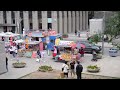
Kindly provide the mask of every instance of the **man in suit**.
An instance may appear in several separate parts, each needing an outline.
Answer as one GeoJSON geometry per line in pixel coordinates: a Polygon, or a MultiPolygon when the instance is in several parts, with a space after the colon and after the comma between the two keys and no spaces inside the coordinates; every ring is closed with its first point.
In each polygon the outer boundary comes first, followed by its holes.
{"type": "Polygon", "coordinates": [[[81,79],[81,74],[83,70],[83,66],[81,65],[79,61],[77,61],[76,71],[77,79],[81,79]]]}

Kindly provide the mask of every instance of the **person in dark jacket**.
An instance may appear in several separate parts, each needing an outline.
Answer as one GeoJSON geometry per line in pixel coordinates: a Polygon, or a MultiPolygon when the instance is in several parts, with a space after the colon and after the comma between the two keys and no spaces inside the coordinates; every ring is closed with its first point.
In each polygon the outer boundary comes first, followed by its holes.
{"type": "Polygon", "coordinates": [[[81,79],[81,74],[83,70],[83,66],[81,65],[79,61],[77,61],[76,71],[77,79],[81,79]]]}
{"type": "Polygon", "coordinates": [[[6,67],[8,73],[8,58],[6,56],[6,67]]]}
{"type": "Polygon", "coordinates": [[[77,30],[75,30],[75,35],[77,35],[77,30]]]}
{"type": "Polygon", "coordinates": [[[37,50],[37,56],[38,54],[41,59],[41,55],[40,50],[37,50]]]}
{"type": "Polygon", "coordinates": [[[81,57],[84,57],[84,52],[85,54],[83,47],[81,47],[81,50],[80,48],[79,52],[81,55],[81,57]]]}

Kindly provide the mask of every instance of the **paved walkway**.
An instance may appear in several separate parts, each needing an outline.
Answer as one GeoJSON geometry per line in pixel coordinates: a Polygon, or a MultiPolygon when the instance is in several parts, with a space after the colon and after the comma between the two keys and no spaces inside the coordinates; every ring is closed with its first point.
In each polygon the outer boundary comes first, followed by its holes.
{"type": "MultiPolygon", "coordinates": [[[[63,63],[59,62],[54,62],[54,60],[50,59],[53,57],[45,55],[46,56],[45,59],[46,62],[42,62],[42,61],[39,63],[34,60],[36,59],[31,58],[27,58],[23,57],[19,58],[21,62],[22,61],[23,61],[27,63],[26,67],[24,68],[13,68],[12,63],[17,61],[15,60],[10,60],[9,58],[9,71],[7,73],[0,75],[0,79],[16,79],[21,77],[32,72],[33,72],[37,71],[39,66],[44,65],[48,65],[53,67],[53,69],[60,70],[61,70],[62,66],[63,63]]],[[[120,56],[116,57],[111,57],[107,55],[103,56],[103,59],[100,59],[96,62],[91,62],[92,56],[91,54],[85,54],[84,60],[80,63],[83,65],[84,69],[83,68],[83,73],[87,73],[90,74],[92,73],[88,73],[86,70],[86,67],[89,65],[96,65],[96,64],[101,67],[101,71],[99,73],[95,73],[95,75],[100,75],[109,76],[116,77],[120,77],[120,56]]]]}
{"type": "MultiPolygon", "coordinates": [[[[39,66],[44,65],[48,65],[53,67],[53,69],[60,70],[61,70],[62,64],[64,63],[59,62],[55,62],[50,58],[52,57],[47,56],[45,60],[47,62],[42,62],[42,61],[39,63],[34,60],[36,59],[26,58],[24,57],[20,58],[20,61],[23,61],[27,63],[26,67],[24,68],[14,68],[12,67],[12,63],[16,61],[14,60],[9,60],[9,71],[7,73],[0,75],[0,79],[16,79],[21,77],[32,72],[33,72],[37,71],[39,66]]],[[[120,61],[120,59],[119,61],[120,56],[116,57],[114,57],[104,56],[103,59],[100,59],[96,62],[91,62],[92,57],[91,54],[85,54],[84,60],[80,63],[83,65],[84,69],[83,68],[83,73],[90,74],[92,73],[88,73],[86,70],[86,67],[89,65],[97,65],[101,67],[101,71],[99,73],[95,73],[95,75],[111,76],[112,77],[120,77],[120,64],[119,66],[120,61]]]]}

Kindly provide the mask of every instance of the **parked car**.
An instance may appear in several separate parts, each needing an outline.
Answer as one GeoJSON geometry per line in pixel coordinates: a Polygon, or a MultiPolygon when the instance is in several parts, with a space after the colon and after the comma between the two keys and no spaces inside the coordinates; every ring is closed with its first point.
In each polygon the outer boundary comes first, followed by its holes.
{"type": "Polygon", "coordinates": [[[97,54],[98,53],[102,50],[101,46],[96,45],[92,44],[91,44],[88,42],[82,41],[84,42],[79,42],[84,45],[85,45],[85,50],[84,48],[85,53],[92,53],[94,49],[95,50],[97,54]]]}

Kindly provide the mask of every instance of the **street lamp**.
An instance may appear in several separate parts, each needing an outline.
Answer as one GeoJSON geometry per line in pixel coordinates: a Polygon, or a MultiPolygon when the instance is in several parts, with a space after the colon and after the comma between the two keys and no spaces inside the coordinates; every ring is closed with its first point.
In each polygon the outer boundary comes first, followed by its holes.
{"type": "Polygon", "coordinates": [[[105,12],[107,11],[102,11],[104,12],[103,15],[104,13],[103,18],[103,30],[102,33],[103,31],[102,38],[102,53],[104,56],[104,37],[105,25],[105,12]]]}

